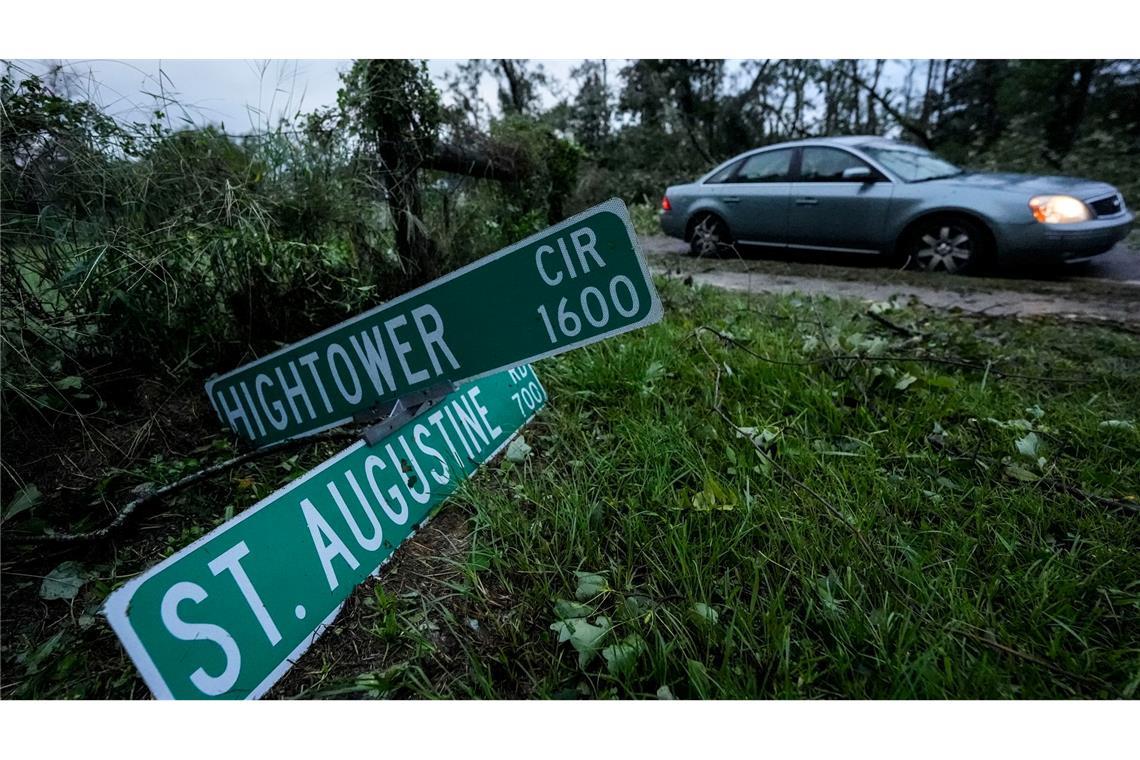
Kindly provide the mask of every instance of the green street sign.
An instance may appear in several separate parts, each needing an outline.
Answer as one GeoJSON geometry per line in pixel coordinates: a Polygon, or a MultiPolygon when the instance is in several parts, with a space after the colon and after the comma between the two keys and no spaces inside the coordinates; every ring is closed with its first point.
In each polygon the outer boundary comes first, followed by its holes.
{"type": "Polygon", "coordinates": [[[115,591],[106,602],[104,613],[153,693],[160,698],[256,698],[268,690],[334,619],[355,586],[377,571],[393,552],[478,466],[498,453],[547,400],[545,391],[529,366],[522,366],[465,384],[375,444],[358,442],[115,591]]]}
{"type": "Polygon", "coordinates": [[[523,241],[481,259],[427,285],[208,382],[205,389],[222,422],[259,446],[333,427],[381,404],[438,384],[482,377],[495,371],[553,355],[656,322],[663,316],[661,304],[640,251],[627,209],[620,199],[612,199],[523,241]]]}

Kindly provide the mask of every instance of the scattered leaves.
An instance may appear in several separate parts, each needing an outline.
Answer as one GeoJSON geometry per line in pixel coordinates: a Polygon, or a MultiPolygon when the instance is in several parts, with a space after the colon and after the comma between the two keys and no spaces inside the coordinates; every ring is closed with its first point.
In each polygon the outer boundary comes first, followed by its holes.
{"type": "Polygon", "coordinates": [[[734,509],[737,505],[737,497],[733,492],[725,488],[715,479],[710,478],[705,481],[704,490],[695,494],[692,500],[692,507],[698,511],[704,511],[721,510],[725,511],[734,509]]]}

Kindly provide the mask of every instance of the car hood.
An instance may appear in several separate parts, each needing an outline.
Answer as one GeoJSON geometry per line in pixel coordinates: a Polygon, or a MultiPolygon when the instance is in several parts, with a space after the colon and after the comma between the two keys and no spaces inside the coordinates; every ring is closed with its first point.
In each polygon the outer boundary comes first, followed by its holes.
{"type": "Polygon", "coordinates": [[[940,184],[971,189],[988,189],[1013,192],[1028,196],[1040,194],[1067,194],[1082,199],[1089,199],[1115,192],[1115,188],[1105,183],[1086,179],[1060,176],[1048,176],[1008,173],[972,172],[939,180],[931,180],[929,184],[940,184]]]}

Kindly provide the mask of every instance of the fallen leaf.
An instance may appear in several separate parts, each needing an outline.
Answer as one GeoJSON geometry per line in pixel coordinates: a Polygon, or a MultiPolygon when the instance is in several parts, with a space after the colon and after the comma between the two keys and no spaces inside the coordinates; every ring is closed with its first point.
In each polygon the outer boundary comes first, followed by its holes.
{"type": "Polygon", "coordinates": [[[637,634],[630,634],[622,642],[605,647],[601,652],[606,662],[608,671],[612,675],[630,670],[632,666],[645,647],[644,641],[637,634]]]}
{"type": "Polygon", "coordinates": [[[41,492],[35,484],[30,484],[18,491],[4,512],[2,521],[7,521],[16,515],[28,510],[35,506],[42,498],[41,492]]]}
{"type": "Polygon", "coordinates": [[[558,643],[569,642],[579,655],[579,666],[585,668],[596,655],[601,645],[603,639],[612,626],[607,618],[599,616],[592,625],[584,618],[574,618],[553,623],[549,628],[559,633],[558,643]]]}
{"type": "Polygon", "coordinates": [[[1007,474],[1016,479],[1026,482],[1034,482],[1040,479],[1037,475],[1019,464],[1011,463],[1006,465],[1005,470],[1007,474]]]}
{"type": "Polygon", "coordinates": [[[583,618],[587,616],[592,612],[592,608],[585,604],[573,601],[560,599],[555,602],[554,608],[554,612],[559,620],[564,620],[572,618],[583,618]]]}
{"type": "Polygon", "coordinates": [[[1036,434],[1031,431],[1022,438],[1016,441],[1016,446],[1019,453],[1028,458],[1036,458],[1039,444],[1039,440],[1036,434]]]}
{"type": "Polygon", "coordinates": [[[55,568],[43,579],[39,594],[43,600],[54,600],[59,599],[70,600],[76,597],[83,585],[87,582],[88,576],[82,565],[74,561],[66,561],[55,568]]]}
{"type": "Polygon", "coordinates": [[[625,598],[623,606],[625,614],[631,621],[643,617],[648,620],[652,610],[652,601],[648,597],[637,595],[632,595],[625,598]]]}
{"type": "Polygon", "coordinates": [[[906,390],[911,385],[919,379],[910,373],[906,373],[900,380],[898,380],[894,386],[896,390],[906,390]]]}
{"type": "Polygon", "coordinates": [[[508,446],[505,457],[509,461],[517,463],[523,462],[533,449],[526,441],[523,435],[519,434],[516,438],[514,438],[508,446]]]}
{"type": "Polygon", "coordinates": [[[719,618],[719,614],[715,609],[704,603],[698,602],[691,607],[695,618],[699,621],[710,626],[718,624],[719,618]]]}
{"type": "Polygon", "coordinates": [[[721,510],[726,511],[734,509],[737,504],[737,499],[734,493],[725,489],[717,480],[711,478],[706,480],[704,489],[693,496],[692,503],[693,508],[699,511],[721,510]]]}
{"type": "Polygon", "coordinates": [[[575,571],[579,579],[577,589],[575,595],[579,601],[586,601],[610,590],[608,583],[602,575],[579,571],[575,571]]]}

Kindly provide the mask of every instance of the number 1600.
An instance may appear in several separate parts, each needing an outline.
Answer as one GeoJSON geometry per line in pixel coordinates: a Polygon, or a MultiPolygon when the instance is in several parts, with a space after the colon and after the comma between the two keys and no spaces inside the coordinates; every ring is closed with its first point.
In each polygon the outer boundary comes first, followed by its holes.
{"type": "Polygon", "coordinates": [[[579,311],[569,307],[569,298],[563,297],[559,302],[556,313],[557,331],[545,304],[536,309],[542,318],[551,342],[556,345],[562,336],[566,338],[573,338],[581,333],[583,327],[582,316],[593,328],[603,328],[609,323],[613,312],[626,319],[638,313],[640,305],[639,297],[630,279],[624,275],[618,275],[610,281],[607,295],[595,286],[587,286],[579,293],[579,311]]]}

